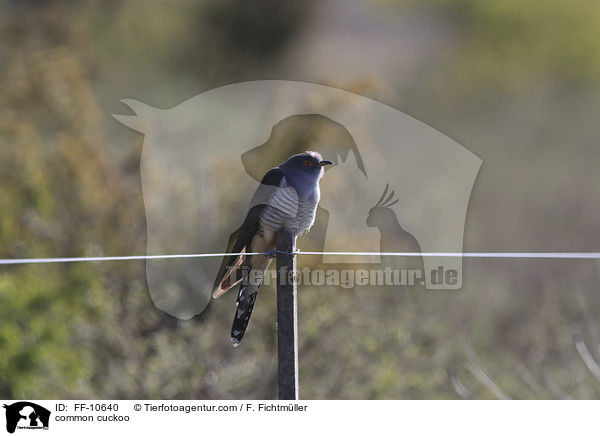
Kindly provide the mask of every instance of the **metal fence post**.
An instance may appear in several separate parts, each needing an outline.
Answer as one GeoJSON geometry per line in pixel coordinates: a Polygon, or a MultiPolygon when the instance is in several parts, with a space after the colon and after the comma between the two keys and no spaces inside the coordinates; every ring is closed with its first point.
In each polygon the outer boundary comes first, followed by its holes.
{"type": "Polygon", "coordinates": [[[278,343],[278,376],[279,400],[297,400],[299,391],[298,380],[298,335],[297,312],[297,289],[294,277],[296,272],[295,245],[295,236],[284,228],[277,232],[276,243],[277,255],[276,259],[277,277],[277,321],[278,343]]]}

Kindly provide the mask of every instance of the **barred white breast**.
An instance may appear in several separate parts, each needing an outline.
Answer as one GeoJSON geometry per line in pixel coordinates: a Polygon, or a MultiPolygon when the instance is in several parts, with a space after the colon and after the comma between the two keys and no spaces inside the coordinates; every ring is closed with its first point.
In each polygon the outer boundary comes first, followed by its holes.
{"type": "Polygon", "coordinates": [[[282,227],[294,232],[297,236],[310,229],[314,222],[317,206],[320,195],[318,184],[312,195],[307,200],[299,199],[295,189],[289,186],[284,176],[280,184],[279,188],[275,190],[268,203],[261,215],[259,231],[264,234],[264,231],[270,232],[275,232],[282,227]]]}

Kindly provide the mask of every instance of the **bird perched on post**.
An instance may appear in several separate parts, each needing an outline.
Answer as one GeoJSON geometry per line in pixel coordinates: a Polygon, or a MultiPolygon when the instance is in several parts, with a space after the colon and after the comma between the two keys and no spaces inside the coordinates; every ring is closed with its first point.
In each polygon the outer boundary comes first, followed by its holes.
{"type": "Polygon", "coordinates": [[[311,151],[292,156],[283,163],[267,172],[263,178],[251,202],[249,211],[235,239],[231,253],[268,253],[252,256],[232,255],[225,259],[217,277],[216,285],[212,297],[217,298],[236,285],[240,285],[231,333],[231,339],[234,346],[238,346],[245,333],[264,274],[275,254],[277,230],[284,228],[293,233],[295,237],[310,229],[314,222],[320,195],[319,182],[324,173],[323,166],[332,165],[332,161],[324,160],[319,153],[311,151]]]}

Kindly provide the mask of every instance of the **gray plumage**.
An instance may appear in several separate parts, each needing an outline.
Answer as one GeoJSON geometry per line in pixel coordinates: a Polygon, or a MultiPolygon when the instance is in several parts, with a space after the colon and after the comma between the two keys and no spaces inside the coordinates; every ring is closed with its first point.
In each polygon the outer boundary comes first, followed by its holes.
{"type": "MultiPolygon", "coordinates": [[[[324,172],[322,167],[333,163],[323,159],[318,152],[308,151],[291,157],[284,163],[266,173],[251,202],[249,211],[244,222],[238,232],[231,253],[254,252],[264,253],[275,250],[275,237],[278,230],[284,227],[297,236],[309,230],[314,223],[317,208],[320,197],[319,182],[324,172]]],[[[217,278],[217,285],[212,296],[216,298],[240,283],[240,285],[231,335],[234,346],[238,345],[244,335],[264,273],[271,261],[271,257],[263,255],[249,256],[237,256],[233,255],[225,260],[217,278]]]]}
{"type": "Polygon", "coordinates": [[[311,195],[306,198],[299,198],[296,192],[289,184],[285,176],[282,178],[277,190],[273,194],[268,204],[263,210],[259,219],[259,232],[263,235],[267,232],[275,232],[283,227],[291,231],[298,236],[311,228],[314,223],[317,206],[320,198],[320,192],[318,182],[311,195]]]}

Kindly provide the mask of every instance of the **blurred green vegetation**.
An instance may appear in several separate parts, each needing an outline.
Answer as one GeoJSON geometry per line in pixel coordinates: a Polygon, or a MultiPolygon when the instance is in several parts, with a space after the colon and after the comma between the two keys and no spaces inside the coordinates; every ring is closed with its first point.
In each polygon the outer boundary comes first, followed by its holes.
{"type": "MultiPolygon", "coordinates": [[[[265,78],[304,79],[280,73],[296,41],[302,41],[326,2],[146,1],[75,2],[55,0],[0,1],[0,253],[1,258],[141,254],[145,249],[145,226],[139,167],[142,138],[112,120],[108,113],[122,111],[118,98],[136,96],[158,107],[168,107],[202,91],[230,82],[265,78]]],[[[475,260],[465,265],[465,290],[454,293],[306,288],[300,292],[300,378],[302,398],[599,398],[600,385],[582,359],[581,337],[593,359],[599,357],[597,272],[591,263],[495,264],[490,268],[475,260]]],[[[244,344],[234,351],[228,337],[235,296],[227,296],[191,321],[178,321],[155,309],[147,293],[143,262],[0,267],[0,398],[272,398],[276,396],[274,289],[263,289],[244,344]]],[[[374,1],[363,7],[382,15],[425,17],[447,34],[439,55],[426,61],[410,82],[402,103],[423,119],[455,121],[458,113],[476,120],[484,131],[502,108],[509,114],[514,106],[551,96],[560,96],[546,126],[557,134],[540,135],[521,145],[535,151],[563,133],[561,103],[582,94],[597,96],[600,73],[600,11],[594,0],[549,0],[485,2],[473,0],[374,1]],[[498,106],[480,109],[494,99],[498,106]]],[[[514,229],[531,203],[519,203],[501,189],[504,174],[492,165],[496,158],[544,204],[535,219],[539,237],[554,231],[543,223],[545,211],[569,204],[568,218],[586,201],[578,186],[539,188],[531,174],[509,160],[512,147],[502,156],[500,135],[478,151],[488,166],[479,188],[497,201],[473,204],[488,212],[470,213],[472,228],[466,241],[474,245],[503,241],[486,236],[494,205],[505,202],[507,232],[514,229]]],[[[377,96],[377,82],[400,88],[391,77],[382,78],[374,65],[371,77],[315,77],[323,82],[347,83],[344,87],[377,96]]],[[[568,237],[577,242],[578,223],[596,223],[593,207],[565,226],[568,237]]],[[[585,150],[597,149],[596,129],[577,128],[585,150]]],[[[558,180],[569,148],[551,156],[558,180]]],[[[538,105],[523,114],[523,120],[535,118],[538,105]]],[[[595,167],[597,160],[590,159],[583,171],[595,167]]],[[[588,186],[593,199],[599,189],[588,186]]]]}
{"type": "MultiPolygon", "coordinates": [[[[590,84],[597,84],[600,77],[600,31],[598,27],[600,12],[594,0],[550,0],[536,0],[525,2],[510,0],[483,2],[467,0],[428,0],[401,2],[394,1],[382,2],[388,7],[403,11],[407,7],[415,7],[432,14],[450,26],[452,37],[456,43],[448,47],[441,59],[443,67],[432,73],[439,82],[450,83],[471,98],[481,98],[482,93],[496,95],[498,90],[519,93],[530,87],[549,84],[567,86],[590,84]]],[[[445,88],[446,93],[452,91],[445,88]]]]}

